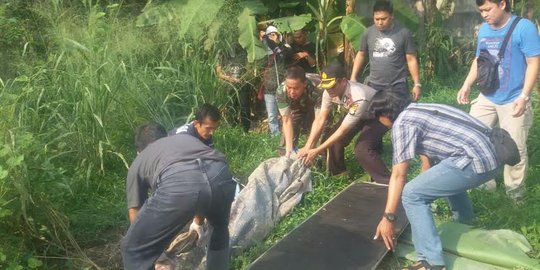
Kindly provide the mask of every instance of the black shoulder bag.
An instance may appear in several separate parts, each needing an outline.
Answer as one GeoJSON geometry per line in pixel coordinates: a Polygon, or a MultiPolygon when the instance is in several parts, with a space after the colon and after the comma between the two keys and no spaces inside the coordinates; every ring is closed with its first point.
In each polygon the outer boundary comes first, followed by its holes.
{"type": "Polygon", "coordinates": [[[506,35],[500,48],[498,53],[497,58],[489,53],[488,49],[481,49],[479,55],[477,59],[477,86],[481,93],[485,95],[491,94],[495,91],[500,87],[499,78],[498,68],[504,56],[504,52],[508,42],[515,27],[521,18],[522,17],[516,17],[506,35]]]}
{"type": "Polygon", "coordinates": [[[440,114],[466,126],[474,128],[486,134],[492,143],[494,147],[497,157],[496,157],[501,164],[505,164],[511,166],[518,164],[521,160],[519,151],[517,146],[515,142],[507,131],[503,129],[498,127],[491,128],[485,128],[472,122],[444,113],[442,113],[436,110],[432,110],[419,108],[409,108],[406,110],[416,110],[426,112],[433,114],[440,114]]]}

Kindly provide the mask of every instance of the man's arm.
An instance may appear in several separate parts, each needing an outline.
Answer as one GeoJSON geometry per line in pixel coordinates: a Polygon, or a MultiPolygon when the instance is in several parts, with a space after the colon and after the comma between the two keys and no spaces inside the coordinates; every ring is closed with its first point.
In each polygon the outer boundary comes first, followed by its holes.
{"type": "Polygon", "coordinates": [[[140,208],[138,207],[132,207],[134,208],[129,208],[128,211],[128,217],[131,224],[133,224],[133,222],[134,222],[140,208]]]}
{"type": "Polygon", "coordinates": [[[317,155],[321,153],[340,139],[350,130],[350,127],[345,125],[341,124],[339,128],[324,142],[319,146],[317,148],[308,150],[305,156],[304,160],[304,164],[308,165],[317,155]]]}
{"type": "Polygon", "coordinates": [[[431,163],[429,157],[428,157],[424,155],[420,155],[421,165],[421,172],[423,172],[431,168],[431,163]]]}
{"type": "Polygon", "coordinates": [[[283,124],[282,128],[285,141],[285,149],[286,151],[285,156],[288,157],[292,151],[293,149],[293,123],[290,111],[289,112],[282,114],[282,118],[283,124]]]}
{"type": "Polygon", "coordinates": [[[516,99],[513,103],[513,117],[520,117],[524,113],[526,109],[526,105],[528,102],[528,98],[531,94],[539,73],[540,69],[540,55],[538,56],[530,57],[526,59],[527,65],[524,82],[523,88],[520,97],[516,99]]]}
{"type": "MultiPolygon", "coordinates": [[[[400,163],[393,166],[388,189],[388,194],[387,201],[385,209],[385,213],[390,213],[395,214],[397,210],[399,203],[401,199],[401,194],[406,181],[407,174],[409,166],[409,161],[405,161],[400,163]]],[[[388,250],[393,250],[395,246],[394,224],[383,217],[379,223],[377,227],[376,232],[374,239],[379,239],[380,236],[384,242],[388,250]]]]}
{"type": "Polygon", "coordinates": [[[321,108],[320,112],[317,114],[311,128],[310,134],[307,141],[305,145],[302,149],[299,150],[298,154],[298,158],[302,158],[303,156],[307,155],[308,151],[314,147],[319,139],[321,135],[324,128],[324,125],[327,119],[330,112],[330,109],[326,108],[321,108]]]}
{"type": "Polygon", "coordinates": [[[421,94],[421,86],[419,76],[419,68],[418,61],[416,55],[417,54],[406,54],[406,58],[409,71],[411,75],[414,85],[412,91],[412,97],[413,101],[417,101],[420,98],[421,94]]]}
{"type": "Polygon", "coordinates": [[[467,104],[471,101],[469,101],[469,97],[471,90],[472,85],[475,81],[477,77],[477,62],[476,57],[472,62],[470,70],[462,86],[457,95],[457,102],[460,104],[467,104]]]}
{"type": "Polygon", "coordinates": [[[363,51],[358,51],[358,52],[355,57],[355,59],[354,61],[351,75],[350,80],[355,82],[357,81],[356,78],[359,72],[360,73],[365,60],[365,52],[363,51]]]}
{"type": "Polygon", "coordinates": [[[238,79],[228,75],[224,72],[221,66],[222,65],[217,65],[216,68],[216,73],[221,80],[224,80],[233,83],[237,83],[241,81],[238,79]]]}

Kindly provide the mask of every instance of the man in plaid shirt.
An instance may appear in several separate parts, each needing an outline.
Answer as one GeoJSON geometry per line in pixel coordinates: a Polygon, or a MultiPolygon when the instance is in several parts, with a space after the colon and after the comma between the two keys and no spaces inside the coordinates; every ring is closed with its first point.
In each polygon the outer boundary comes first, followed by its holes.
{"type": "Polygon", "coordinates": [[[408,269],[445,269],[441,242],[431,213],[431,203],[438,198],[447,198],[456,221],[470,223],[474,216],[470,199],[467,194],[467,190],[476,187],[493,178],[500,172],[500,165],[493,146],[486,134],[471,125],[464,125],[457,120],[468,121],[490,130],[477,119],[462,111],[447,105],[418,103],[409,105],[407,101],[395,96],[391,91],[379,91],[373,99],[370,109],[382,124],[392,129],[393,165],[385,211],[376,231],[375,239],[382,238],[389,250],[395,248],[394,223],[396,219],[395,212],[401,199],[412,229],[413,242],[418,256],[418,262],[408,269]],[[408,182],[406,178],[411,159],[418,155],[425,155],[437,163],[408,182]]]}

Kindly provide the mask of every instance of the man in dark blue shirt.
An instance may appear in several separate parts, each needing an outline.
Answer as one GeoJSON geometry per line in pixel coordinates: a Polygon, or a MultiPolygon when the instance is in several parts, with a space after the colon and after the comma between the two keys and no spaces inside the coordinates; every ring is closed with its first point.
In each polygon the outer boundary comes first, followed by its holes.
{"type": "Polygon", "coordinates": [[[198,139],[187,134],[182,134],[166,137],[165,129],[157,124],[151,123],[140,126],[136,133],[136,143],[138,154],[128,170],[126,187],[128,214],[131,224],[122,244],[123,263],[126,270],[154,270],[154,263],[180,230],[196,215],[205,217],[213,228],[207,253],[207,269],[222,270],[228,269],[229,255],[229,235],[228,226],[230,209],[236,186],[224,155],[218,151],[204,144],[198,139]],[[148,190],[152,190],[152,197],[148,196],[148,190]]]}
{"type": "Polygon", "coordinates": [[[189,123],[174,129],[170,130],[168,133],[169,136],[179,134],[188,134],[197,138],[201,141],[208,146],[213,147],[213,141],[212,137],[214,132],[218,128],[221,117],[219,110],[215,106],[208,104],[203,104],[199,109],[196,114],[195,120],[189,123]]]}

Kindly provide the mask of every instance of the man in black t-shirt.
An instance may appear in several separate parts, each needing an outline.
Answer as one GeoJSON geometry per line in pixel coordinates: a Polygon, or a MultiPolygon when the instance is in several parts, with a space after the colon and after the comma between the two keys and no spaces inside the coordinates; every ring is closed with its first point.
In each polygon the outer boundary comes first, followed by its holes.
{"type": "Polygon", "coordinates": [[[291,45],[293,53],[291,61],[291,65],[297,65],[303,68],[306,73],[316,73],[316,59],[315,55],[316,53],[316,49],[315,44],[308,40],[308,34],[306,30],[303,29],[293,32],[293,42],[291,45]]]}

